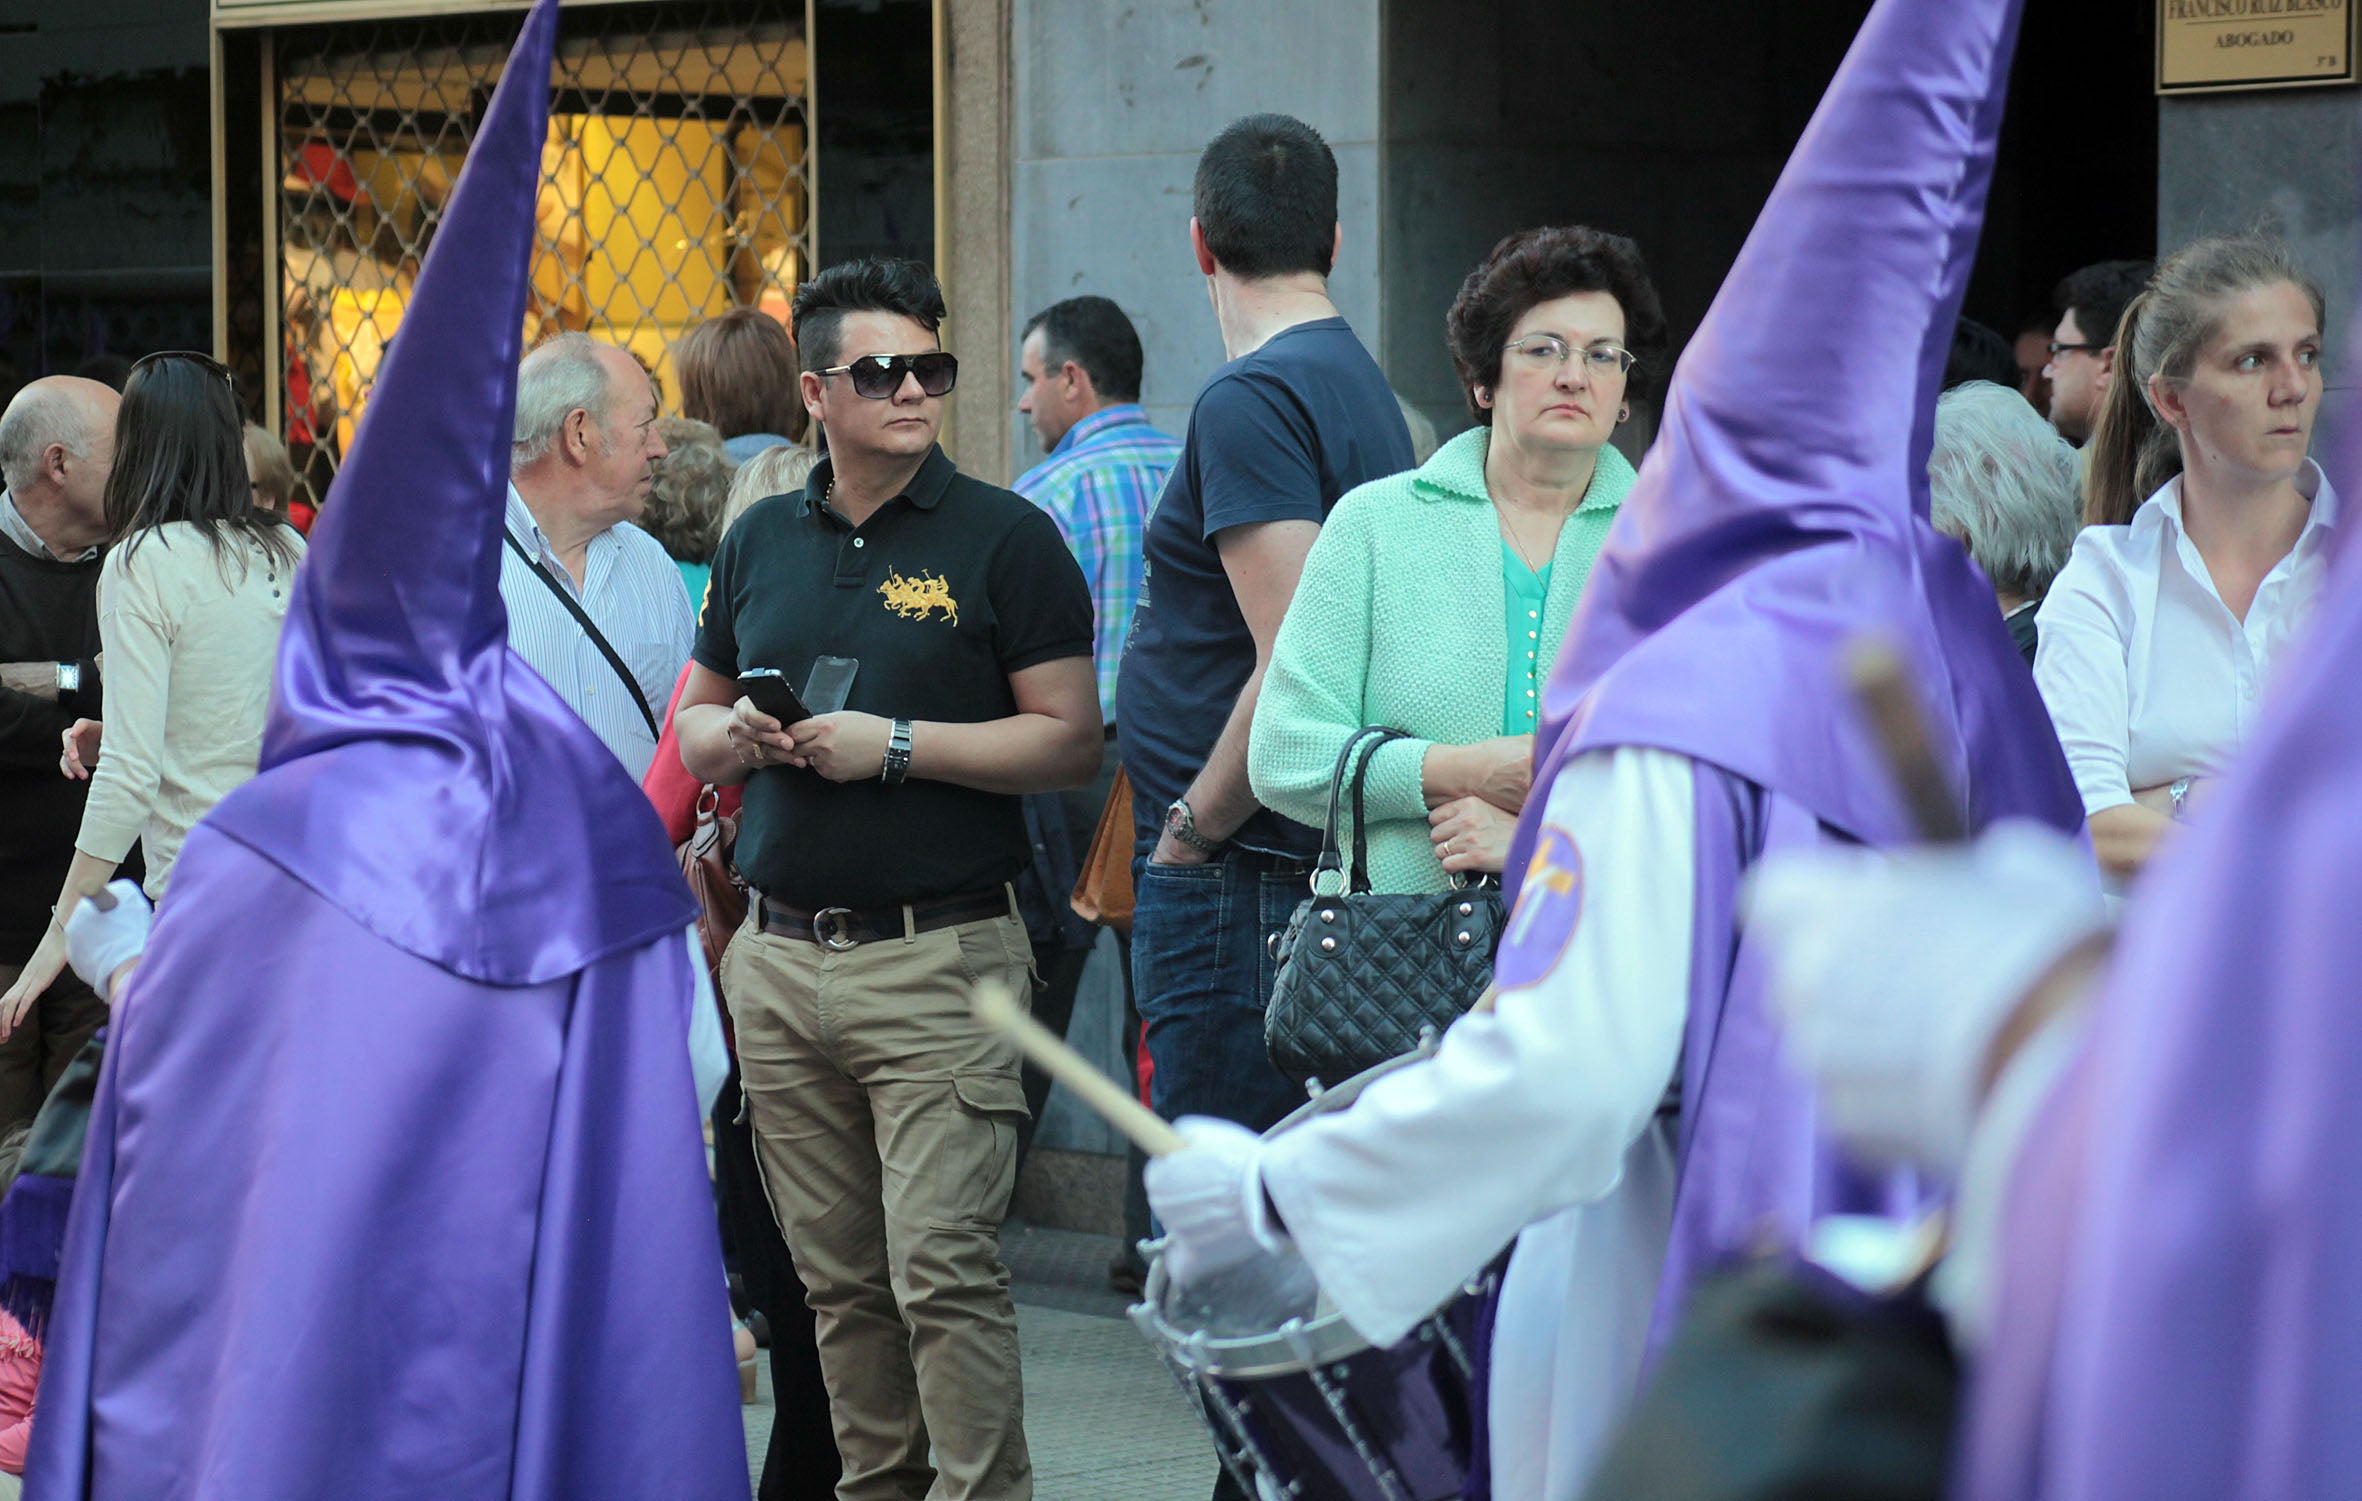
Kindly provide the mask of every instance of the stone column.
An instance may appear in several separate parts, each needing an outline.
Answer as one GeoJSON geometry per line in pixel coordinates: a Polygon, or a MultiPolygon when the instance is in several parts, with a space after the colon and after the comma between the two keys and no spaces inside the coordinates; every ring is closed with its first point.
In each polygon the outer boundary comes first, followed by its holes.
{"type": "Polygon", "coordinates": [[[1007,413],[1013,408],[1016,355],[1011,341],[1010,280],[1011,161],[1010,0],[944,0],[947,59],[945,149],[939,156],[947,189],[937,195],[947,219],[941,234],[945,264],[938,269],[951,315],[944,343],[961,358],[960,384],[947,413],[943,445],[964,472],[1003,485],[1014,475],[1007,413]]]}

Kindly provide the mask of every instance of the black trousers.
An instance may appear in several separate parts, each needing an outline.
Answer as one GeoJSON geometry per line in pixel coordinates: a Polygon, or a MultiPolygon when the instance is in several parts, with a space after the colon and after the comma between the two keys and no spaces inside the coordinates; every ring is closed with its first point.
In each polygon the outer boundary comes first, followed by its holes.
{"type": "Polygon", "coordinates": [[[741,1096],[739,1074],[734,1062],[713,1113],[715,1173],[723,1218],[750,1306],[762,1313],[769,1326],[774,1419],[755,1501],[833,1501],[841,1471],[814,1335],[814,1318],[765,1194],[750,1127],[739,1120],[741,1096]]]}

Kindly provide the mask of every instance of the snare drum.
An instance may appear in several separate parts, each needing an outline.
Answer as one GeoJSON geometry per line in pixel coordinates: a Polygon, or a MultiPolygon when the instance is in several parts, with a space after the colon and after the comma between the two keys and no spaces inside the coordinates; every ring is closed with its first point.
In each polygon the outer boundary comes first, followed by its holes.
{"type": "MultiPolygon", "coordinates": [[[[1372,1349],[1305,1279],[1294,1312],[1252,1332],[1236,1332],[1240,1321],[1180,1307],[1158,1247],[1152,1246],[1143,1299],[1130,1314],[1198,1407],[1224,1465],[1249,1495],[1272,1501],[1456,1501],[1485,1440],[1474,1403],[1480,1345],[1476,1332],[1498,1294],[1500,1261],[1390,1349],[1372,1349]]],[[[1377,1077],[1422,1060],[1426,1050],[1375,1066],[1321,1094],[1266,1133],[1275,1136],[1321,1114],[1345,1108],[1377,1077]]]]}

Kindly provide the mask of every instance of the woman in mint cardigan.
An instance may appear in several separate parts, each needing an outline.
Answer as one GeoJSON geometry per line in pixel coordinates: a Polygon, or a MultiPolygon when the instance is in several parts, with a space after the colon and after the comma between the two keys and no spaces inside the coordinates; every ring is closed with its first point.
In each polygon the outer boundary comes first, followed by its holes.
{"type": "Polygon", "coordinates": [[[1381,892],[1440,891],[1459,873],[1499,875],[1528,784],[1540,696],[1585,580],[1635,472],[1608,440],[1628,414],[1633,374],[1662,352],[1666,321],[1639,252],[1630,240],[1579,226],[1525,231],[1502,240],[1465,282],[1447,318],[1448,343],[1478,425],[1447,442],[1419,469],[1361,486],[1342,497],[1321,529],[1277,637],[1252,725],[1249,774],[1258,800],[1288,817],[1319,826],[1337,757],[1358,728],[1386,724],[1412,736],[1373,751],[1366,789],[1371,884],[1381,892]]]}

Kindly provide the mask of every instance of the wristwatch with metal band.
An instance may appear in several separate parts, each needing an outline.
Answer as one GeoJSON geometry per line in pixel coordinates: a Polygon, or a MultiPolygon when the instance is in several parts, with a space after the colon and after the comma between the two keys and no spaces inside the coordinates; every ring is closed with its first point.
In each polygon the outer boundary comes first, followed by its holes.
{"type": "Polygon", "coordinates": [[[1193,810],[1184,798],[1177,798],[1168,807],[1163,828],[1181,844],[1210,855],[1219,851],[1222,841],[1208,839],[1197,831],[1193,810]]]}
{"type": "Polygon", "coordinates": [[[2171,808],[2171,818],[2175,821],[2186,821],[2186,803],[2193,779],[2185,777],[2178,779],[2170,785],[2168,792],[2171,808]]]}
{"type": "Polygon", "coordinates": [[[888,785],[900,784],[906,778],[911,762],[912,722],[906,719],[895,719],[892,724],[881,771],[881,781],[888,785]]]}

